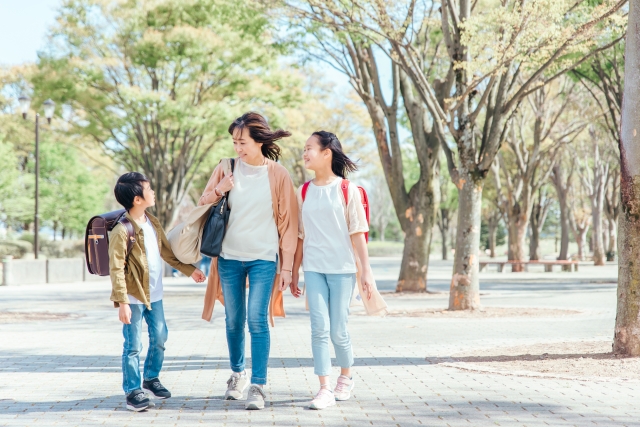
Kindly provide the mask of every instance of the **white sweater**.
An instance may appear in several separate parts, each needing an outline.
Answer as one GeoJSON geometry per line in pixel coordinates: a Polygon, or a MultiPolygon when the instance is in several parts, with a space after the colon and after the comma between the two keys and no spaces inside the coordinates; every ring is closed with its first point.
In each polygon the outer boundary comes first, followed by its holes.
{"type": "Polygon", "coordinates": [[[278,232],[273,213],[272,198],[267,166],[251,166],[239,160],[234,171],[234,187],[229,194],[229,204],[231,211],[227,230],[222,243],[221,257],[225,259],[231,259],[243,261],[260,260],[276,262],[279,244],[278,232]]]}

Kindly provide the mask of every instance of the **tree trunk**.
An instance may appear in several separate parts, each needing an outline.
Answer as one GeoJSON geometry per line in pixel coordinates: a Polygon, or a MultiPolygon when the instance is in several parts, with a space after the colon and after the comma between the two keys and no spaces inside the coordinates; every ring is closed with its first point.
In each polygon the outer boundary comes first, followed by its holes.
{"type": "Polygon", "coordinates": [[[450,289],[449,310],[463,310],[480,308],[479,288],[479,270],[478,255],[480,239],[480,233],[482,198],[482,181],[475,181],[469,173],[459,175],[459,201],[456,244],[454,260],[453,274],[450,289]]]}
{"type": "MultiPolygon", "coordinates": [[[[525,261],[525,250],[524,252],[527,224],[529,222],[525,222],[520,215],[514,215],[508,218],[508,259],[516,261],[525,261]]],[[[513,272],[522,272],[524,269],[522,264],[515,264],[511,267],[513,272]]]]}
{"type": "Polygon", "coordinates": [[[604,245],[602,235],[603,228],[602,227],[602,209],[592,209],[592,213],[593,229],[592,233],[593,247],[593,255],[594,265],[599,266],[605,265],[605,256],[604,245]]]}
{"type": "Polygon", "coordinates": [[[441,229],[442,244],[441,242],[442,256],[442,260],[448,260],[448,256],[447,243],[446,241],[447,237],[447,231],[442,231],[441,229]]]}
{"type": "Polygon", "coordinates": [[[407,220],[408,224],[403,227],[405,233],[404,242],[404,248],[402,254],[402,262],[400,265],[400,274],[396,288],[396,292],[426,292],[427,288],[427,270],[429,267],[429,256],[431,239],[431,235],[433,228],[433,214],[429,219],[429,215],[426,211],[415,215],[415,208],[409,208],[407,211],[407,220]]]}
{"type": "Polygon", "coordinates": [[[620,153],[621,161],[621,215],[618,226],[618,248],[619,256],[618,269],[617,311],[613,349],[615,353],[631,356],[640,356],[640,188],[640,146],[638,142],[638,129],[640,129],[640,71],[640,3],[634,1],[629,3],[629,17],[626,42],[625,79],[621,125],[620,153]]]}
{"type": "Polygon", "coordinates": [[[54,221],[53,228],[53,241],[56,241],[57,236],[58,222],[59,221],[54,221]]]}
{"type": "Polygon", "coordinates": [[[488,239],[490,255],[491,258],[495,258],[496,243],[497,229],[497,223],[496,225],[490,224],[488,228],[488,239]]]}
{"type": "Polygon", "coordinates": [[[589,229],[589,225],[587,224],[582,226],[578,224],[576,227],[575,238],[578,248],[578,260],[584,260],[585,246],[586,237],[589,229]]]}
{"type": "Polygon", "coordinates": [[[570,208],[568,200],[569,181],[570,177],[567,179],[564,174],[560,165],[557,165],[553,167],[552,180],[556,193],[560,210],[560,225],[561,229],[560,250],[557,260],[568,260],[568,254],[570,239],[571,222],[570,221],[570,208]]]}
{"type": "Polygon", "coordinates": [[[449,209],[441,208],[440,213],[438,220],[438,227],[440,231],[442,239],[441,247],[442,249],[442,260],[448,260],[447,240],[447,236],[449,229],[449,209]]]}
{"type": "Polygon", "coordinates": [[[533,261],[536,260],[540,260],[539,245],[539,237],[540,235],[538,227],[532,222],[531,225],[531,232],[529,250],[529,259],[533,261]]]}
{"type": "Polygon", "coordinates": [[[607,221],[609,225],[608,252],[613,252],[617,250],[617,243],[616,222],[612,220],[607,221]]]}

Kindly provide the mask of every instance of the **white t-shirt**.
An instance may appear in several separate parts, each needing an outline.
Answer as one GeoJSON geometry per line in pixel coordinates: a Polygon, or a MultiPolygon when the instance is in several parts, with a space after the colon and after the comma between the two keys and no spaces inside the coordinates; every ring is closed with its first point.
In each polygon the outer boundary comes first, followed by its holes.
{"type": "Polygon", "coordinates": [[[229,205],[231,212],[220,255],[222,258],[243,261],[263,260],[276,262],[279,245],[279,237],[273,211],[273,204],[267,166],[252,166],[238,160],[234,172],[234,187],[229,193],[229,205]]]}
{"type": "Polygon", "coordinates": [[[350,235],[368,231],[368,226],[364,209],[357,186],[349,182],[348,193],[348,203],[346,207],[341,187],[342,178],[337,178],[330,184],[323,186],[316,186],[313,182],[309,184],[304,202],[302,201],[301,192],[302,186],[298,191],[298,201],[300,209],[299,222],[299,237],[304,240],[303,245],[303,271],[311,271],[325,274],[342,274],[357,273],[357,267],[350,235]]]}
{"type": "MultiPolygon", "coordinates": [[[[154,303],[163,299],[163,285],[162,281],[163,273],[163,264],[160,252],[157,235],[153,226],[148,218],[145,223],[139,224],[143,232],[145,252],[147,260],[149,271],[150,303],[154,303]]],[[[128,295],[131,304],[141,304],[143,303],[130,295],[128,295]]]]}

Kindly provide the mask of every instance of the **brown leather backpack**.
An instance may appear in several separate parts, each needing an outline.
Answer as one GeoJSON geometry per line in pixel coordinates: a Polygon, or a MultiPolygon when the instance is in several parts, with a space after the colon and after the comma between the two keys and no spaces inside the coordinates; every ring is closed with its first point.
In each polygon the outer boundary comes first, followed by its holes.
{"type": "Polygon", "coordinates": [[[88,271],[92,274],[103,276],[107,276],[110,274],[109,267],[109,234],[118,223],[122,223],[127,231],[128,235],[127,246],[127,258],[135,241],[135,237],[133,225],[125,216],[126,210],[122,209],[92,217],[87,224],[85,236],[85,258],[88,271]]]}

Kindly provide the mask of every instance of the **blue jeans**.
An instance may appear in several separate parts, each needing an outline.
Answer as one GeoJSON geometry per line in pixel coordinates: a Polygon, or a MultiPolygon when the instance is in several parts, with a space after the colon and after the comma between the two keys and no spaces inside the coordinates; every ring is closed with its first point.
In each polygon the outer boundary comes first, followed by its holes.
{"type": "Polygon", "coordinates": [[[306,291],[310,314],[312,335],[312,350],[314,361],[314,373],[319,376],[329,376],[331,371],[331,362],[329,346],[330,337],[335,351],[337,364],[342,368],[350,368],[354,362],[350,338],[347,328],[350,303],[356,280],[356,274],[325,274],[314,272],[305,272],[304,276],[305,280],[306,291]]]}
{"type": "Polygon", "coordinates": [[[245,322],[248,326],[251,337],[251,347],[252,369],[251,383],[261,385],[266,384],[267,376],[267,367],[270,349],[270,334],[268,322],[268,311],[271,293],[276,273],[276,262],[257,260],[245,262],[234,260],[228,260],[218,257],[218,270],[223,292],[226,317],[226,333],[232,372],[243,372],[245,368],[245,322]],[[246,281],[248,276],[250,284],[249,288],[248,303],[246,296],[246,281]]]}
{"type": "Polygon", "coordinates": [[[123,385],[124,392],[127,394],[135,390],[141,389],[140,360],[139,356],[142,349],[141,333],[143,317],[148,326],[149,346],[144,365],[144,381],[158,378],[163,365],[165,349],[164,345],[168,337],[168,331],[164,315],[162,300],[151,303],[151,311],[144,304],[130,304],[131,312],[131,324],[123,324],[124,349],[122,357],[123,385]]]}

